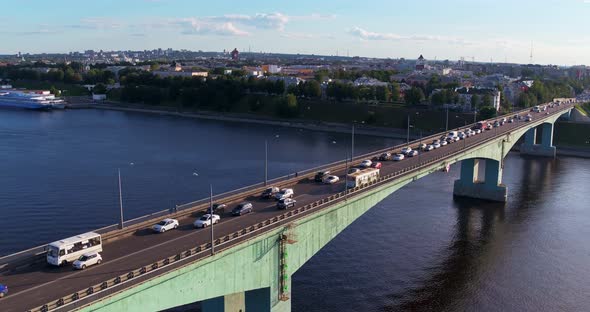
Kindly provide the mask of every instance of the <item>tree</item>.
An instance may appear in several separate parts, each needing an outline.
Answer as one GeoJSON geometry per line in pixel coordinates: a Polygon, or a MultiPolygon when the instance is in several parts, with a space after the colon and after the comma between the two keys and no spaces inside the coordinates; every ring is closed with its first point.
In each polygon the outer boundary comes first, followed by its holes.
{"type": "Polygon", "coordinates": [[[92,91],[93,91],[93,94],[105,94],[107,92],[107,88],[102,84],[100,83],[95,85],[92,91]]]}
{"type": "Polygon", "coordinates": [[[480,105],[481,100],[479,95],[475,94],[473,94],[471,98],[471,105],[474,109],[479,107],[480,105]]]}
{"type": "Polygon", "coordinates": [[[298,110],[298,105],[296,96],[293,94],[289,93],[284,97],[279,105],[278,110],[279,117],[280,116],[289,118],[297,116],[298,110]]]}
{"type": "Polygon", "coordinates": [[[479,109],[479,115],[480,119],[487,119],[491,118],[496,117],[497,113],[496,109],[492,106],[484,106],[479,109]]]}
{"type": "Polygon", "coordinates": [[[483,97],[482,102],[482,106],[493,106],[493,99],[491,95],[486,93],[483,97]]]}
{"type": "Polygon", "coordinates": [[[407,104],[414,105],[418,105],[424,98],[424,94],[421,88],[413,87],[405,93],[405,97],[404,99],[407,104]]]}
{"type": "Polygon", "coordinates": [[[376,98],[378,101],[387,102],[389,101],[391,96],[391,92],[389,88],[386,86],[377,86],[375,90],[375,91],[376,98]]]}
{"type": "Polygon", "coordinates": [[[61,92],[61,91],[56,88],[56,87],[52,85],[49,90],[51,94],[55,95],[56,96],[60,96],[61,92]]]}

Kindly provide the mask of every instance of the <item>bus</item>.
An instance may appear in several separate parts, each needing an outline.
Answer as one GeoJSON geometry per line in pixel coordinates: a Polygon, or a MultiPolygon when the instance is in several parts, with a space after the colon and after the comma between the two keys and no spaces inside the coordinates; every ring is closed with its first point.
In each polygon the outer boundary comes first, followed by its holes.
{"type": "Polygon", "coordinates": [[[50,243],[47,247],[47,262],[52,265],[61,266],[76,260],[85,253],[96,252],[102,252],[102,240],[100,234],[92,232],[82,234],[50,243]]]}
{"type": "Polygon", "coordinates": [[[372,182],[377,181],[380,175],[380,170],[376,168],[367,168],[354,173],[352,173],[347,175],[346,183],[348,188],[353,188],[367,184],[372,182]]]}

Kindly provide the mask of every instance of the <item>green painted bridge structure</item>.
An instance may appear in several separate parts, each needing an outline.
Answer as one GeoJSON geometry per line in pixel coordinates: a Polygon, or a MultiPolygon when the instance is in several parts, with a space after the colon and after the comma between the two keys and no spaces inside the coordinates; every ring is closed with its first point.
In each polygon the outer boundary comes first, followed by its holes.
{"type": "MultiPolygon", "coordinates": [[[[118,280],[116,290],[96,299],[90,296],[73,307],[82,311],[112,312],[127,311],[157,311],[197,302],[201,302],[203,312],[286,312],[291,310],[291,298],[298,294],[291,292],[291,276],[324,246],[349,225],[371,208],[394,192],[411,182],[459,162],[461,169],[460,179],[454,182],[454,195],[471,197],[503,202],[507,200],[507,189],[502,183],[503,159],[517,142],[522,142],[521,153],[525,154],[555,157],[555,148],[552,144],[553,126],[558,118],[569,115],[572,106],[563,105],[548,114],[535,114],[532,121],[520,121],[507,131],[493,130],[498,133],[475,144],[444,153],[435,158],[387,175],[382,175],[379,181],[366,186],[334,194],[317,202],[286,212],[282,215],[260,225],[249,228],[227,240],[222,239],[216,247],[216,253],[195,259],[190,257],[204,250],[197,249],[169,258],[167,265],[175,265],[174,269],[159,271],[152,267],[144,274],[141,282],[125,285],[125,278],[118,280]],[[536,137],[537,128],[542,128],[540,140],[536,137]]],[[[458,146],[464,142],[453,143],[458,146]]]]}

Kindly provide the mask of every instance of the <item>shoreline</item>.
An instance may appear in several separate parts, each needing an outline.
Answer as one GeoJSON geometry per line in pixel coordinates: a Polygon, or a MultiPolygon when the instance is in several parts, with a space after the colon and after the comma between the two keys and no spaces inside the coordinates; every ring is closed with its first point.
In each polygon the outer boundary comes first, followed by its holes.
{"type": "MultiPolygon", "coordinates": [[[[217,112],[206,111],[194,112],[181,112],[162,109],[146,108],[139,106],[134,107],[128,106],[121,107],[109,104],[75,104],[69,109],[96,109],[111,110],[152,114],[189,118],[259,124],[286,127],[303,129],[315,131],[319,131],[341,133],[350,133],[351,129],[349,125],[338,123],[329,123],[317,121],[294,120],[262,118],[246,114],[236,114],[222,115],[217,112]]],[[[407,139],[407,134],[404,129],[395,129],[369,126],[358,124],[355,127],[355,134],[400,139],[407,139]]],[[[587,148],[575,146],[562,146],[556,145],[556,152],[557,156],[564,156],[590,159],[590,147],[587,148]]],[[[511,150],[513,152],[519,152],[519,146],[515,145],[511,150]]],[[[410,134],[410,139],[419,139],[419,136],[410,134]]],[[[432,133],[423,133],[423,136],[427,136],[432,133]]]]}

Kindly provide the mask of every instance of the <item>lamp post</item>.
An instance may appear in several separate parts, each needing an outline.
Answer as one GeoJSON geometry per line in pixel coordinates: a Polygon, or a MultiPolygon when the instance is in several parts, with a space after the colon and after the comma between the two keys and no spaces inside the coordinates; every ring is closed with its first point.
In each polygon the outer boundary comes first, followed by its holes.
{"type": "Polygon", "coordinates": [[[210,213],[211,227],[210,225],[211,233],[211,255],[214,255],[215,251],[214,250],[214,231],[213,226],[214,228],[213,211],[213,197],[212,184],[210,184],[210,207],[209,211],[210,213]]]}
{"type": "Polygon", "coordinates": [[[268,140],[265,140],[265,161],[264,178],[264,185],[267,186],[268,176],[268,140]]]}
{"type": "Polygon", "coordinates": [[[445,128],[445,132],[449,131],[448,130],[448,114],[449,110],[447,105],[446,112],[446,121],[445,126],[446,124],[445,128]]]}
{"type": "Polygon", "coordinates": [[[121,176],[120,168],[118,168],[118,179],[119,195],[120,213],[120,221],[119,228],[122,229],[124,228],[124,219],[123,212],[122,195],[121,176]]]}

